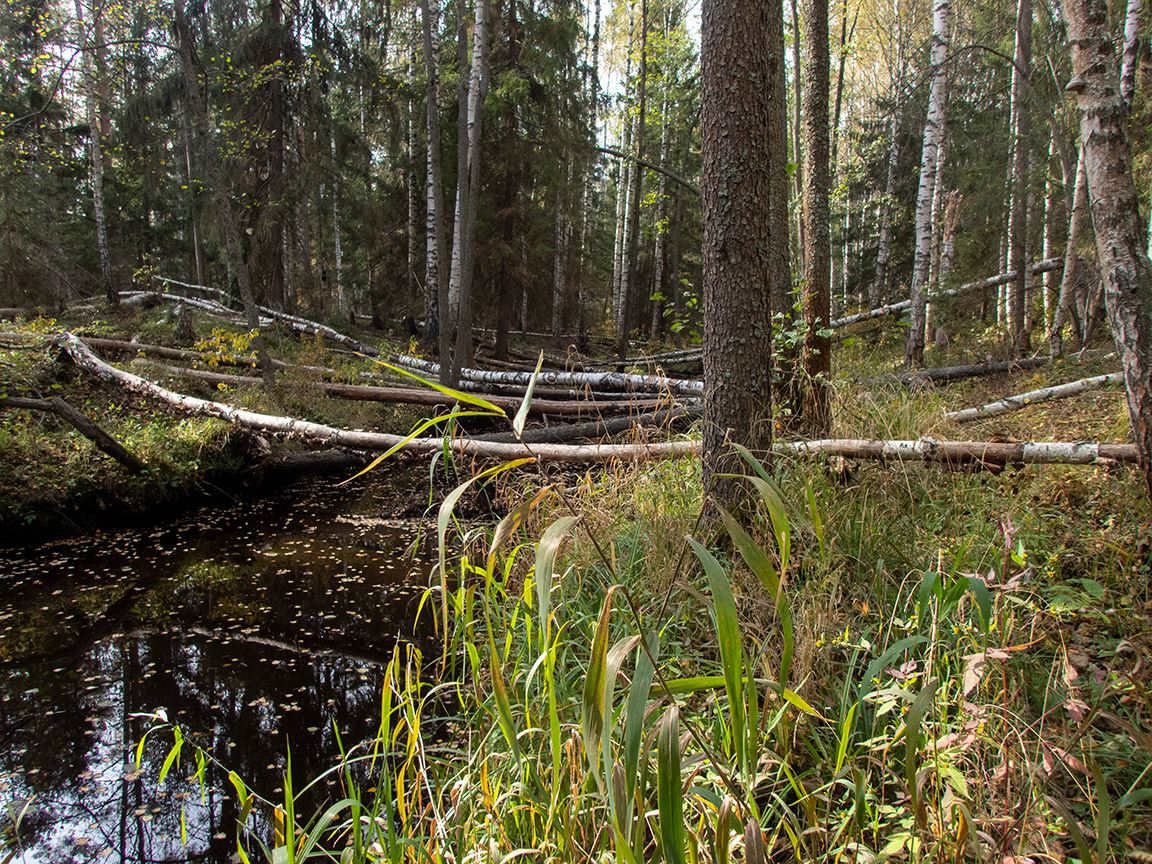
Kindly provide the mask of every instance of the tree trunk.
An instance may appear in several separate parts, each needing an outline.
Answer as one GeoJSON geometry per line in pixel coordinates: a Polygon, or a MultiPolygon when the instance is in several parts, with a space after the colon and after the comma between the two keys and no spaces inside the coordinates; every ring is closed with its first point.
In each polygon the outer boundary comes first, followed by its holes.
{"type": "Polygon", "coordinates": [[[771,449],[771,317],[770,264],[770,204],[773,171],[784,175],[784,165],[770,165],[773,114],[769,109],[771,97],[778,94],[771,75],[783,65],[782,45],[769,30],[771,4],[750,0],[704,0],[702,7],[702,65],[704,334],[703,338],[705,379],[703,487],[723,503],[734,503],[744,492],[734,481],[718,479],[716,475],[738,469],[739,460],[728,445],[735,441],[762,455],[771,449]]]}
{"type": "MultiPolygon", "coordinates": [[[[667,198],[667,179],[666,174],[660,173],[656,205],[655,232],[655,243],[653,263],[652,314],[650,328],[650,337],[654,342],[660,338],[667,299],[664,282],[667,228],[666,224],[667,198]]],[[[667,80],[663,83],[665,95],[662,101],[660,117],[661,129],[661,138],[659,164],[665,169],[669,153],[669,125],[667,115],[667,80]]]]}
{"type": "Polygon", "coordinates": [[[1128,0],[1126,12],[1124,32],[1124,47],[1120,81],[1121,96],[1126,107],[1131,108],[1136,88],[1136,73],[1140,44],[1139,32],[1141,9],[1142,4],[1141,0],[1128,0]]]}
{"type": "Polygon", "coordinates": [[[932,340],[935,315],[932,299],[940,293],[940,261],[942,254],[942,217],[945,195],[944,169],[947,157],[948,139],[948,127],[945,109],[937,155],[936,175],[931,206],[931,228],[932,234],[929,264],[928,291],[926,299],[925,322],[925,337],[926,343],[932,340]]]}
{"type": "Polygon", "coordinates": [[[447,383],[450,370],[450,348],[448,322],[448,272],[442,259],[447,246],[441,208],[443,200],[443,180],[440,147],[439,86],[439,73],[438,69],[440,8],[438,0],[420,0],[423,20],[423,36],[426,73],[427,143],[426,215],[427,241],[425,287],[425,343],[436,347],[443,362],[443,383],[447,383]]]}
{"type": "Polygon", "coordinates": [[[1034,403],[1069,397],[1098,388],[1124,382],[1124,373],[1113,373],[1088,378],[1057,386],[1042,388],[1006,398],[978,407],[946,413],[944,419],[962,423],[999,415],[1024,408],[1034,403]]]}
{"type": "Polygon", "coordinates": [[[804,255],[803,311],[805,323],[805,337],[802,353],[803,376],[794,410],[800,430],[808,437],[823,437],[829,434],[831,422],[829,379],[831,371],[831,344],[828,327],[830,318],[831,244],[829,203],[829,104],[830,70],[828,20],[828,0],[804,0],[805,81],[803,114],[805,159],[803,213],[805,250],[804,255]]]}
{"type": "Polygon", "coordinates": [[[1027,92],[1030,87],[1032,7],[1032,0],[1018,0],[1015,48],[1011,96],[1015,121],[1013,131],[1014,142],[1011,221],[1008,268],[1017,274],[1016,282],[1008,288],[1008,319],[1013,354],[1018,356],[1029,349],[1026,302],[1028,274],[1025,268],[1025,249],[1028,232],[1027,197],[1029,186],[1029,159],[1030,111],[1027,102],[1027,92]]]}
{"type": "Polygon", "coordinates": [[[1078,102],[1081,112],[1081,139],[1099,260],[1104,279],[1106,308],[1125,376],[1128,411],[1148,493],[1152,497],[1152,263],[1145,253],[1146,239],[1131,171],[1132,164],[1127,135],[1128,112],[1122,100],[1114,46],[1108,33],[1108,9],[1101,0],[1072,0],[1065,6],[1078,102]]]}
{"type": "MultiPolygon", "coordinates": [[[[792,124],[794,200],[799,205],[803,202],[804,186],[804,156],[802,144],[802,133],[803,127],[802,116],[803,94],[801,47],[802,40],[798,0],[790,0],[793,36],[792,65],[794,78],[793,113],[792,124]]],[[[806,268],[804,259],[805,247],[805,228],[802,215],[802,206],[796,207],[796,246],[798,271],[804,272],[806,268]]]]}
{"type": "Polygon", "coordinates": [[[252,344],[256,350],[265,386],[270,388],[274,383],[274,368],[267,353],[260,330],[259,315],[252,291],[247,265],[244,260],[239,233],[228,195],[217,142],[209,124],[208,115],[193,59],[190,33],[180,0],[176,0],[174,21],[176,29],[179,55],[188,106],[203,149],[205,167],[225,242],[228,260],[238,285],[245,312],[246,324],[254,334],[252,344]]]}
{"type": "Polygon", "coordinates": [[[1055,357],[1063,353],[1063,327],[1070,317],[1073,323],[1073,332],[1081,343],[1083,332],[1076,306],[1075,296],[1078,266],[1077,248],[1084,218],[1087,213],[1087,201],[1088,191],[1084,150],[1081,146],[1076,171],[1073,193],[1073,199],[1069,215],[1069,223],[1059,301],[1055,313],[1050,333],[1050,356],[1055,357]]]}
{"type": "Polygon", "coordinates": [[[473,357],[472,332],[472,285],[474,269],[475,229],[480,189],[481,168],[482,106],[487,90],[488,24],[489,20],[488,0],[475,0],[475,20],[467,118],[468,157],[467,162],[467,193],[463,208],[464,229],[461,235],[462,248],[460,257],[459,302],[457,313],[457,341],[453,358],[452,381],[458,380],[460,368],[471,366],[473,357]]]}
{"type": "Polygon", "coordinates": [[[891,252],[892,230],[892,216],[902,143],[900,133],[903,117],[904,99],[902,71],[903,65],[903,45],[901,41],[897,59],[898,75],[894,85],[894,105],[891,121],[890,144],[885,191],[879,206],[879,232],[878,247],[873,280],[869,294],[869,304],[874,308],[880,306],[887,292],[887,267],[891,252]]]}
{"type": "Polygon", "coordinates": [[[638,107],[634,140],[637,163],[633,166],[629,208],[627,239],[627,274],[622,290],[622,324],[618,333],[617,358],[622,367],[628,353],[631,306],[639,279],[640,214],[643,173],[639,160],[643,158],[644,152],[643,143],[647,108],[646,104],[648,0],[641,0],[639,81],[638,86],[638,107]]]}
{"type": "MultiPolygon", "coordinates": [[[[417,60],[417,46],[419,38],[419,26],[418,9],[414,3],[411,12],[407,76],[408,90],[407,142],[408,170],[406,174],[407,196],[407,290],[412,300],[419,295],[419,282],[417,278],[416,251],[419,202],[418,198],[416,102],[416,81],[415,72],[417,60]]],[[[410,307],[410,302],[405,305],[406,309],[410,307]]]]}
{"type": "Polygon", "coordinates": [[[931,226],[931,204],[934,190],[939,140],[943,124],[948,73],[946,62],[951,26],[951,0],[935,0],[931,60],[932,69],[928,111],[925,124],[916,216],[916,248],[911,290],[911,321],[905,348],[905,363],[910,366],[921,366],[923,361],[927,287],[932,235],[931,226]]]}
{"type": "MultiPolygon", "coordinates": [[[[103,126],[97,104],[98,82],[92,55],[95,49],[88,47],[90,41],[84,27],[84,17],[83,0],[75,0],[76,13],[83,58],[83,73],[87,124],[89,128],[90,179],[93,197],[93,211],[101,273],[102,290],[111,306],[118,305],[118,292],[113,283],[112,278],[103,185],[104,181],[103,126]]],[[[94,8],[93,13],[99,25],[100,8],[94,8]]]]}

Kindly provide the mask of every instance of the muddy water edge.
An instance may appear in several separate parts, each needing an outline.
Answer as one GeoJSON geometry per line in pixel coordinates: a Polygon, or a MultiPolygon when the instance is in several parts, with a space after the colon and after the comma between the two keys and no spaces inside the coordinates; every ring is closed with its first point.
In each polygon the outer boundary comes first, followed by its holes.
{"type": "MultiPolygon", "coordinates": [[[[340,760],[337,732],[345,747],[373,737],[378,725],[384,667],[399,644],[412,644],[431,657],[436,650],[431,627],[415,620],[435,542],[431,522],[408,517],[428,502],[427,467],[383,467],[346,486],[328,478],[301,480],[261,499],[206,507],[148,527],[109,531],[29,549],[0,549],[0,797],[5,840],[16,861],[36,862],[233,860],[237,812],[225,777],[211,775],[204,791],[186,781],[194,762],[158,783],[165,743],[157,740],[137,771],[134,750],[150,721],[138,716],[160,709],[263,796],[280,798],[289,746],[296,785],[316,777],[340,760]],[[13,819],[22,812],[19,835],[12,836],[13,819]]],[[[312,792],[315,805],[339,791],[331,776],[312,792]]]]}

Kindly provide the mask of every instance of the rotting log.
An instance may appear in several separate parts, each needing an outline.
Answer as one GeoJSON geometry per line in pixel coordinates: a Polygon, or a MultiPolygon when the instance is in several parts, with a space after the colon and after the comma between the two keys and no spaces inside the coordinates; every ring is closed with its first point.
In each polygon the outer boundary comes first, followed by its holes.
{"type": "Polygon", "coordinates": [[[1074,396],[1084,392],[1110,385],[1124,383],[1124,373],[1120,372],[1091,377],[1061,385],[1038,389],[1005,398],[982,406],[946,413],[944,419],[962,423],[999,415],[1022,409],[1032,404],[1074,396]]]}
{"type": "MultiPolygon", "coordinates": [[[[359,401],[435,406],[451,404],[454,400],[434,390],[428,389],[355,385],[331,382],[297,382],[302,386],[320,391],[331,397],[359,401]]],[[[585,400],[533,400],[529,405],[529,414],[559,417],[587,417],[605,413],[612,414],[633,411],[648,412],[667,405],[666,399],[585,400]]],[[[252,386],[260,384],[259,378],[170,366],[145,360],[136,362],[169,374],[178,374],[215,384],[230,386],[252,386]]],[[[514,397],[485,395],[484,399],[499,408],[514,412],[520,408],[523,399],[514,397]]]]}
{"type": "Polygon", "coordinates": [[[56,415],[71,425],[94,444],[100,450],[118,462],[131,473],[136,474],[145,470],[145,464],[84,414],[58,395],[49,400],[11,396],[0,397],[0,407],[21,410],[33,410],[56,415]]]}
{"type": "MultiPolygon", "coordinates": [[[[79,367],[92,372],[102,379],[134,392],[149,396],[176,410],[194,415],[215,417],[245,428],[325,443],[330,446],[371,451],[401,450],[409,453],[427,455],[442,452],[446,442],[441,438],[417,438],[409,440],[397,435],[342,429],[299,419],[251,412],[226,404],[180,394],[105,363],[72,334],[64,333],[57,336],[57,344],[79,367]]],[[[448,450],[459,455],[508,460],[530,456],[546,461],[583,464],[613,461],[645,461],[691,455],[698,449],[698,442],[682,441],[647,444],[541,445],[529,448],[525,445],[472,441],[457,437],[447,442],[448,450]]]]}

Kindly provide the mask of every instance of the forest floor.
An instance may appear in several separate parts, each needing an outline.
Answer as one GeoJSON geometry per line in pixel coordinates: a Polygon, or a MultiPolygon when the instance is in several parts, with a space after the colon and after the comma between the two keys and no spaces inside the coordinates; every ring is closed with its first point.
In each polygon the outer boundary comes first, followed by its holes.
{"type": "MultiPolygon", "coordinates": [[[[352,860],[406,860],[406,849],[423,848],[432,860],[450,860],[448,850],[482,849],[493,862],[516,852],[533,860],[647,859],[853,861],[1152,861],[1152,507],[1132,466],[1033,466],[994,473],[906,463],[779,460],[757,505],[724,530],[703,520],[697,460],[682,459],[580,472],[545,469],[545,477],[507,474],[501,492],[525,546],[500,551],[500,539],[474,532],[452,548],[449,568],[471,561],[459,586],[445,582],[431,601],[453,611],[443,661],[460,675],[463,708],[451,746],[412,747],[382,768],[376,787],[400,801],[356,846],[379,851],[352,860]],[[659,634],[650,656],[636,649],[639,636],[659,634]],[[713,561],[686,536],[717,549],[713,561]]],[[[0,417],[0,527],[76,520],[98,500],[112,509],[179,498],[241,468],[246,457],[227,424],[207,418],[176,417],[59,365],[47,354],[47,337],[61,326],[104,337],[171,345],[176,320],[156,310],[120,309],[101,316],[6,323],[0,328],[40,340],[0,349],[0,393],[66,397],[151,467],[135,479],[52,416],[10,411],[0,417]]],[[[942,414],[1029,390],[1117,370],[1108,348],[1023,372],[918,388],[860,382],[893,370],[903,331],[892,326],[845,338],[835,357],[837,438],[1130,441],[1122,391],[1111,387],[961,426],[942,414]]],[[[408,432],[419,409],[316,398],[287,375],[274,395],[180,381],[173,389],[338,426],[408,432]]],[[[351,377],[369,363],[274,331],[271,353],[292,363],[337,366],[351,377]]],[[[959,334],[929,365],[976,362],[1003,351],[980,334],[959,334]]],[[[396,671],[396,704],[421,704],[435,683],[406,680],[396,671]]],[[[410,711],[389,722],[419,741],[421,717],[410,711]]],[[[197,336],[226,345],[228,328],[202,320],[197,336]]],[[[394,806],[370,791],[358,793],[374,815],[394,806]]],[[[324,842],[353,843],[346,832],[324,842]]]]}

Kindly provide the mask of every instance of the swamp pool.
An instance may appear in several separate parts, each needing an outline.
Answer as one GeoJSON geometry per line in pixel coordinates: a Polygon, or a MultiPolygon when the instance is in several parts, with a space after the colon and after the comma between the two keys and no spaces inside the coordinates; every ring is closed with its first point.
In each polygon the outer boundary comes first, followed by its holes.
{"type": "Polygon", "coordinates": [[[149,740],[139,771],[135,748],[152,721],[143,716],[159,710],[265,798],[280,799],[289,745],[297,788],[338,763],[340,749],[373,737],[378,727],[384,666],[403,642],[432,654],[431,607],[415,620],[428,575],[434,525],[396,516],[427,504],[428,474],[414,467],[382,468],[346,486],[330,478],[301,480],[265,498],[204,507],[164,523],[0,553],[0,803],[0,859],[21,862],[228,862],[236,851],[236,797],[220,771],[202,789],[186,779],[196,769],[191,755],[160,784],[160,766],[173,740],[170,731],[149,740]]]}

